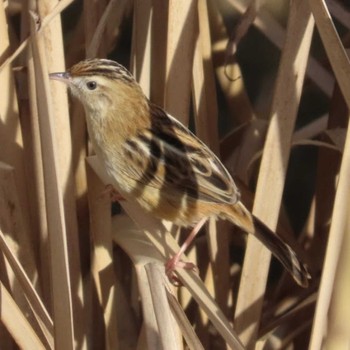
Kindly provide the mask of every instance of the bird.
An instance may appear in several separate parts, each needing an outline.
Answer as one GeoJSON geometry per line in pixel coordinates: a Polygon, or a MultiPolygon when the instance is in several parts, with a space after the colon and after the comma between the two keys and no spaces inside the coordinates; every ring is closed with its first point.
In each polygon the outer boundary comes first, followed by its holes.
{"type": "Polygon", "coordinates": [[[166,268],[169,277],[177,267],[193,268],[193,264],[187,265],[180,260],[181,255],[200,229],[209,218],[228,220],[245,232],[253,235],[264,244],[281,263],[300,287],[308,287],[310,277],[307,265],[302,262],[291,247],[248,211],[240,199],[240,192],[229,172],[215,154],[194,134],[185,126],[159,106],[151,102],[146,96],[134,77],[123,65],[108,59],[95,58],[80,61],[66,71],[49,74],[50,79],[61,81],[67,85],[72,95],[80,101],[84,108],[88,133],[95,152],[112,181],[112,187],[124,198],[132,198],[148,213],[158,218],[168,220],[181,227],[192,228],[191,232],[178,253],[167,262],[166,268]]]}

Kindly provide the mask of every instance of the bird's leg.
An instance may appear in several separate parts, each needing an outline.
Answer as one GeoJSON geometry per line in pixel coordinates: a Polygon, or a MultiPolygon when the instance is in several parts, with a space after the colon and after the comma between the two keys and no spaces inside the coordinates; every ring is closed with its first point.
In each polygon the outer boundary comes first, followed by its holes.
{"type": "Polygon", "coordinates": [[[197,268],[195,264],[187,262],[180,261],[181,256],[189,246],[197,234],[206,222],[208,218],[203,218],[198,222],[192,230],[187,238],[180,248],[176,255],[175,255],[166,262],[165,267],[166,273],[170,281],[174,283],[174,284],[178,284],[178,279],[175,275],[174,272],[177,267],[197,271],[197,268]]]}
{"type": "Polygon", "coordinates": [[[125,199],[115,188],[113,185],[109,184],[107,185],[106,185],[104,190],[101,195],[109,194],[111,201],[114,202],[124,201],[125,199]]]}

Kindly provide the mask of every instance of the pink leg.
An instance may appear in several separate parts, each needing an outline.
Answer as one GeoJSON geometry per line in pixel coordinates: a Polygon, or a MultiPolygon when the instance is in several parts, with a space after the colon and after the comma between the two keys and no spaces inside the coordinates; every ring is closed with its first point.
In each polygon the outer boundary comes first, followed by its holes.
{"type": "Polygon", "coordinates": [[[186,263],[180,260],[181,256],[189,246],[199,231],[207,221],[207,218],[202,218],[196,225],[192,230],[186,240],[182,245],[180,249],[175,256],[171,258],[166,262],[165,267],[166,273],[171,282],[178,284],[178,280],[174,273],[174,272],[177,267],[197,271],[197,267],[192,263],[186,263]]]}
{"type": "Polygon", "coordinates": [[[112,202],[123,201],[126,199],[115,189],[113,185],[109,184],[107,185],[106,185],[104,190],[102,193],[102,195],[109,194],[110,198],[112,202]]]}

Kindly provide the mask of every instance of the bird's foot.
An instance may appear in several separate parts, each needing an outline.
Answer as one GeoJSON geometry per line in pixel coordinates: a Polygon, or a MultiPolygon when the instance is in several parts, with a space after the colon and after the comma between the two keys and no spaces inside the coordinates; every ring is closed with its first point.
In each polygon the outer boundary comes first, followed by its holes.
{"type": "Polygon", "coordinates": [[[190,270],[196,273],[198,273],[199,272],[198,267],[194,264],[190,262],[185,262],[179,259],[181,257],[177,254],[171,258],[166,262],[165,267],[165,271],[168,278],[171,283],[176,286],[181,286],[182,284],[180,280],[175,273],[175,269],[178,268],[182,268],[188,270],[190,270]]]}
{"type": "Polygon", "coordinates": [[[107,194],[109,195],[112,202],[115,202],[124,201],[125,199],[115,188],[113,185],[109,184],[107,185],[106,185],[104,190],[101,194],[101,196],[107,195],[107,194]]]}

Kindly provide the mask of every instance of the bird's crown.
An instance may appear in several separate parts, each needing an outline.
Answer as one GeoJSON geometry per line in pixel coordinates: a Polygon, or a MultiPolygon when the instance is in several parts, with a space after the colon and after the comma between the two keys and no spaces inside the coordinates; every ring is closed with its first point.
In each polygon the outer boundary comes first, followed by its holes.
{"type": "Polygon", "coordinates": [[[69,72],[71,76],[103,76],[110,79],[116,79],[131,83],[135,81],[132,75],[125,67],[118,63],[114,61],[106,59],[88,59],[78,63],[70,68],[68,72],[69,72]]]}

